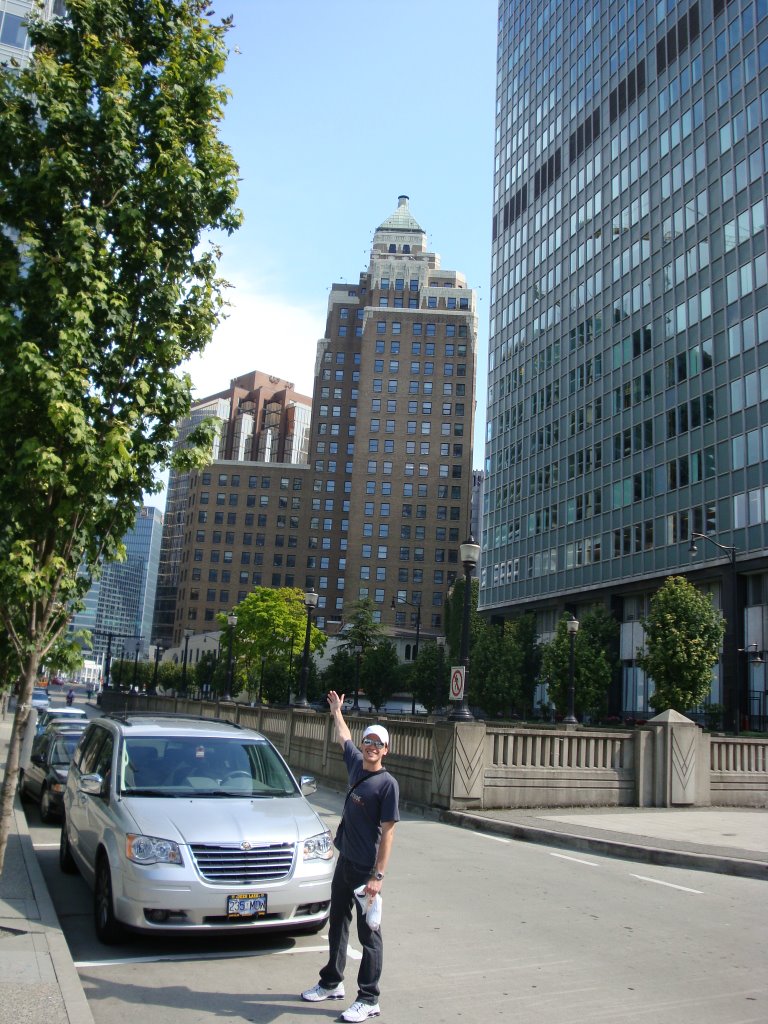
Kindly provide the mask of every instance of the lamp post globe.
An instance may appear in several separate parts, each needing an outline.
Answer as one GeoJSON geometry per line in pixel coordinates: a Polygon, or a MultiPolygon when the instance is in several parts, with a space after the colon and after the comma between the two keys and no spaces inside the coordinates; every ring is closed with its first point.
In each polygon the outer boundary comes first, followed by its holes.
{"type": "Polygon", "coordinates": [[[480,554],[480,545],[476,544],[471,533],[467,540],[460,545],[460,556],[464,572],[463,612],[461,636],[460,661],[464,667],[464,691],[461,701],[449,715],[449,721],[471,721],[475,719],[468,705],[470,627],[470,617],[472,582],[472,575],[478,562],[480,554]]]}
{"type": "Polygon", "coordinates": [[[307,615],[306,627],[301,674],[300,689],[298,696],[294,703],[295,707],[308,707],[307,693],[309,674],[310,645],[312,614],[318,603],[319,595],[311,589],[304,594],[304,602],[307,615]]]}

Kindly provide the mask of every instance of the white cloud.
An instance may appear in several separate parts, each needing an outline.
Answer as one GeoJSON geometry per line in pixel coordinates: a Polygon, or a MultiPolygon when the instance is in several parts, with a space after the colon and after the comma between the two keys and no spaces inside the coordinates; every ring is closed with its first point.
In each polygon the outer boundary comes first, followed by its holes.
{"type": "Polygon", "coordinates": [[[291,382],[300,393],[311,396],[312,392],[317,340],[323,336],[325,325],[325,309],[323,305],[311,306],[293,303],[276,294],[262,294],[247,282],[233,280],[233,287],[227,291],[228,317],[218,327],[211,342],[202,354],[194,356],[184,367],[191,375],[194,387],[194,398],[199,399],[228,388],[231,379],[254,370],[265,372],[291,382]]]}

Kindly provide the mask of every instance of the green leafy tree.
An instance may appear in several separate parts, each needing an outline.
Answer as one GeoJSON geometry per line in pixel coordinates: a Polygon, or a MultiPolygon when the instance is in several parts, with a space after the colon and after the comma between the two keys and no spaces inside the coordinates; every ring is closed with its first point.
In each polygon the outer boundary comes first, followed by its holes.
{"type": "MultiPolygon", "coordinates": [[[[460,664],[461,641],[463,625],[463,607],[465,580],[465,576],[459,576],[452,586],[446,598],[445,607],[445,626],[448,645],[448,656],[452,665],[460,664]]],[[[477,636],[484,636],[485,622],[477,613],[477,608],[479,593],[479,582],[476,577],[472,577],[470,595],[470,617],[469,646],[470,664],[477,636]]]]}
{"type": "Polygon", "coordinates": [[[152,673],[154,665],[146,661],[136,661],[132,656],[119,659],[113,659],[111,667],[111,684],[119,689],[129,689],[135,686],[140,690],[151,686],[152,673]]]}
{"type": "Polygon", "coordinates": [[[448,703],[449,681],[449,666],[443,646],[432,642],[425,642],[420,644],[418,657],[411,667],[409,686],[417,701],[424,706],[430,714],[438,707],[443,707],[448,703]]]}
{"type": "MultiPolygon", "coordinates": [[[[263,681],[263,700],[272,703],[284,704],[290,701],[294,680],[289,672],[287,664],[282,662],[266,663],[263,681]]],[[[312,682],[315,675],[314,662],[310,661],[310,680],[308,684],[308,692],[311,692],[312,682]]]]}
{"type": "Polygon", "coordinates": [[[700,704],[710,692],[713,667],[717,662],[725,631],[724,619],[712,603],[711,596],[703,594],[683,577],[669,577],[651,599],[648,617],[641,621],[645,632],[645,651],[638,652],[637,663],[653,680],[656,690],[648,702],[658,712],[671,708],[682,713],[700,704]]]}
{"type": "Polygon", "coordinates": [[[377,709],[382,708],[391,694],[397,690],[399,679],[399,663],[395,646],[389,640],[381,640],[367,651],[361,665],[361,687],[371,705],[377,709]]]}
{"type": "Polygon", "coordinates": [[[361,647],[363,652],[369,648],[375,646],[383,636],[383,627],[375,619],[376,604],[369,598],[361,598],[353,607],[352,612],[346,624],[340,646],[352,650],[357,646],[361,647]]]}
{"type": "Polygon", "coordinates": [[[516,653],[514,630],[512,623],[505,622],[500,624],[477,623],[474,641],[474,648],[471,656],[469,679],[469,697],[471,705],[478,705],[493,718],[510,714],[513,707],[519,702],[518,677],[515,671],[516,653]]]}
{"type": "MultiPolygon", "coordinates": [[[[262,657],[266,658],[265,669],[279,663],[284,665],[287,674],[292,648],[300,637],[298,659],[302,657],[307,618],[303,591],[296,588],[276,588],[256,587],[235,609],[238,621],[235,630],[233,652],[236,664],[235,674],[239,687],[246,686],[250,695],[256,692],[261,675],[262,657]]],[[[310,631],[310,652],[323,650],[327,639],[324,633],[312,624],[310,631]]],[[[225,627],[227,616],[221,615],[220,620],[225,627]]]]}
{"type": "Polygon", "coordinates": [[[513,670],[516,680],[513,689],[519,696],[520,705],[519,710],[523,718],[534,712],[534,697],[541,671],[542,651],[536,626],[536,617],[534,613],[529,612],[513,620],[515,647],[513,670]]]}
{"type": "Polygon", "coordinates": [[[416,696],[417,701],[431,714],[436,708],[444,708],[449,698],[449,689],[451,672],[445,647],[439,644],[423,640],[419,645],[419,655],[412,666],[403,666],[410,671],[405,688],[416,696]]]}
{"type": "MultiPolygon", "coordinates": [[[[325,694],[333,690],[340,694],[344,694],[349,697],[354,693],[356,673],[356,655],[347,647],[339,647],[335,650],[322,674],[322,684],[325,694]]],[[[361,654],[361,669],[363,659],[361,654]]]]}
{"type": "Polygon", "coordinates": [[[161,661],[158,666],[158,691],[167,693],[179,691],[181,686],[182,670],[181,666],[170,660],[166,661],[161,661]]]}
{"type": "MultiPolygon", "coordinates": [[[[600,719],[605,712],[612,672],[610,659],[602,640],[595,637],[600,632],[597,626],[593,629],[590,618],[597,614],[599,622],[603,622],[601,614],[589,611],[582,616],[574,647],[574,703],[576,715],[580,720],[587,716],[593,719],[600,719]]],[[[570,670],[570,640],[566,626],[569,616],[565,615],[558,623],[555,637],[543,647],[542,664],[542,674],[548,685],[549,696],[561,715],[566,715],[568,704],[568,690],[570,670]]]]}
{"type": "Polygon", "coordinates": [[[57,675],[72,676],[77,670],[83,666],[84,660],[83,649],[78,635],[62,634],[53,645],[41,666],[42,670],[52,676],[57,675]]]}
{"type": "MultiPolygon", "coordinates": [[[[28,22],[32,54],[28,67],[0,75],[0,491],[0,617],[20,660],[20,707],[26,706],[42,659],[48,654],[90,585],[98,562],[117,558],[144,493],[152,491],[171,458],[177,423],[190,409],[191,381],[178,367],[207,344],[222,310],[222,283],[216,276],[216,249],[201,242],[210,229],[230,231],[238,226],[236,163],[217,135],[227,94],[218,81],[226,63],[226,24],[213,24],[203,0],[67,0],[67,18],[28,22]]],[[[0,869],[4,858],[24,719],[22,711],[14,722],[0,809],[0,869]]],[[[210,457],[211,423],[191,437],[190,447],[177,458],[180,469],[202,464],[210,457]]]]}
{"type": "Polygon", "coordinates": [[[212,696],[216,694],[216,672],[218,664],[218,660],[215,653],[212,649],[211,651],[204,651],[194,668],[194,681],[197,689],[212,696]]]}

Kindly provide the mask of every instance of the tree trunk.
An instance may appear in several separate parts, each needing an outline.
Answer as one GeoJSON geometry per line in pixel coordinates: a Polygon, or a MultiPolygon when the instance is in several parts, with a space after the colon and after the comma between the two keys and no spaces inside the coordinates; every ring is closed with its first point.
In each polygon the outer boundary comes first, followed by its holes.
{"type": "Polygon", "coordinates": [[[7,758],[5,774],[0,795],[0,874],[2,874],[6,849],[12,821],[14,800],[19,772],[21,747],[26,727],[32,728],[33,724],[30,720],[32,690],[36,681],[39,656],[37,651],[29,656],[20,684],[7,758]]]}

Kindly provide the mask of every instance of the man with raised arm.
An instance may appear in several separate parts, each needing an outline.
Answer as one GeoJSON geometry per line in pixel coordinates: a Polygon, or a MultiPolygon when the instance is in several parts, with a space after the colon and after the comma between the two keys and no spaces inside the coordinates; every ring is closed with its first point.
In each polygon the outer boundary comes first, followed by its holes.
{"type": "Polygon", "coordinates": [[[339,853],[332,884],[329,929],[330,954],[327,964],[321,969],[319,983],[302,993],[301,999],[311,1002],[343,998],[345,994],[343,981],[352,908],[356,910],[358,936],[363,952],[358,978],[357,999],[340,1017],[346,1022],[361,1022],[380,1014],[379,983],[383,960],[383,946],[381,930],[369,928],[364,910],[354,891],[364,885],[366,895],[371,899],[381,892],[393,842],[395,825],[399,818],[399,786],[382,762],[389,750],[389,731],[381,725],[370,726],[364,730],[360,749],[356,748],[342,713],[344,697],[331,690],[327,698],[348,773],[349,786],[335,843],[339,853]]]}

